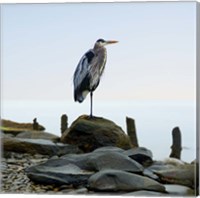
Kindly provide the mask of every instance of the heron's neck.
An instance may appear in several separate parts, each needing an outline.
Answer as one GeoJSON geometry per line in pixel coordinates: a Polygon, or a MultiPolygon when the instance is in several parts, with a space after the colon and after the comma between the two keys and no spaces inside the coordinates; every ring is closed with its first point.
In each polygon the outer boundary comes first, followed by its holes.
{"type": "Polygon", "coordinates": [[[100,54],[98,53],[106,55],[107,53],[107,51],[105,47],[101,46],[102,47],[95,45],[93,49],[96,54],[100,54]]]}

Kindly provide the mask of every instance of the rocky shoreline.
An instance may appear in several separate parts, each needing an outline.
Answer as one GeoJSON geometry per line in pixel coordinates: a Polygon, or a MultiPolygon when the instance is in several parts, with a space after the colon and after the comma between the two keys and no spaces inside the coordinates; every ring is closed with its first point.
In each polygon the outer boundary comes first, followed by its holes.
{"type": "Polygon", "coordinates": [[[154,161],[152,152],[148,149],[143,147],[132,147],[126,135],[121,128],[111,121],[101,118],[97,118],[93,120],[89,120],[87,116],[81,116],[63,133],[61,138],[45,132],[30,130],[26,130],[16,134],[8,133],[2,130],[1,135],[1,139],[3,147],[1,162],[1,172],[2,176],[1,187],[1,193],[20,193],[63,194],[84,194],[105,195],[152,196],[194,196],[198,193],[197,172],[198,164],[194,162],[190,164],[174,158],[169,158],[165,161],[154,161]]]}

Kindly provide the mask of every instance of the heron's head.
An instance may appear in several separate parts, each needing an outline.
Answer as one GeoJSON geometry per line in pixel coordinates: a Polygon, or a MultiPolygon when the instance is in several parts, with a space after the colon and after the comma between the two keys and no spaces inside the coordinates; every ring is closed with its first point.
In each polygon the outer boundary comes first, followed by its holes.
{"type": "Polygon", "coordinates": [[[113,44],[118,42],[119,41],[111,40],[98,39],[95,44],[96,45],[100,47],[102,47],[109,44],[113,44]]]}

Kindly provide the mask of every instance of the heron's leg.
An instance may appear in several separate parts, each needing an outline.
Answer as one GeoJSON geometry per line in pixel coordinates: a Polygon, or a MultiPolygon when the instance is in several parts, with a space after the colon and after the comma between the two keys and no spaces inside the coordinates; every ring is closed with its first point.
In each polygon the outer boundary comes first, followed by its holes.
{"type": "Polygon", "coordinates": [[[90,118],[94,117],[93,116],[92,114],[93,104],[93,93],[94,92],[90,91],[90,118]]]}

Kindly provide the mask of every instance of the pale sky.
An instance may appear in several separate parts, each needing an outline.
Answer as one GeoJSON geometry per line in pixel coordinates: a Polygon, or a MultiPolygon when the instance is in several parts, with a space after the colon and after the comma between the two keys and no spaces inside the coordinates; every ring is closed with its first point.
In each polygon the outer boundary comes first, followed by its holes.
{"type": "Polygon", "coordinates": [[[2,99],[5,100],[73,100],[73,74],[78,63],[83,54],[94,45],[95,41],[100,38],[118,40],[119,44],[107,46],[108,56],[105,71],[99,86],[95,92],[95,99],[99,100],[128,99],[194,99],[196,87],[196,2],[182,2],[152,3],[80,3],[72,4],[68,3],[62,4],[22,4],[8,5],[4,4],[1,9],[2,13],[2,30],[2,54],[1,77],[2,99]]]}

